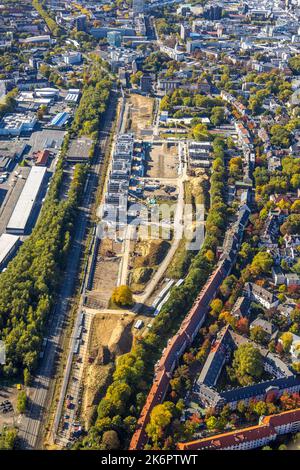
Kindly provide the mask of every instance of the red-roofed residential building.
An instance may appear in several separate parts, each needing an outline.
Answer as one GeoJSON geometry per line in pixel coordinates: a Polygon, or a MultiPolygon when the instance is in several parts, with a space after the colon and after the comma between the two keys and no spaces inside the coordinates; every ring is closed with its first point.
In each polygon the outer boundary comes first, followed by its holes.
{"type": "Polygon", "coordinates": [[[274,440],[280,435],[290,433],[294,433],[300,430],[300,407],[298,409],[287,411],[274,415],[262,418],[258,425],[225,433],[216,435],[206,438],[184,443],[178,443],[176,447],[180,450],[247,450],[264,446],[274,440]]]}
{"type": "Polygon", "coordinates": [[[35,155],[36,163],[35,161],[36,166],[46,166],[49,158],[50,154],[49,150],[45,149],[46,150],[38,151],[35,155]]]}

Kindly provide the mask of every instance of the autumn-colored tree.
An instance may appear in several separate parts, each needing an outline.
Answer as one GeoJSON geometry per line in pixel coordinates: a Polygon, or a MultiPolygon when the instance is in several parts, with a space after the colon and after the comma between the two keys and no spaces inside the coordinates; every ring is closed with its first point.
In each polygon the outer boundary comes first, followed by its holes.
{"type": "Polygon", "coordinates": [[[274,403],[277,399],[277,393],[272,391],[268,392],[265,399],[266,403],[274,403]]]}
{"type": "Polygon", "coordinates": [[[272,266],[273,262],[273,259],[269,252],[258,252],[254,257],[252,262],[250,266],[250,271],[253,276],[257,276],[261,274],[267,274],[270,270],[272,266]]]}
{"type": "Polygon", "coordinates": [[[206,338],[203,343],[201,347],[196,356],[196,359],[201,363],[203,363],[210,349],[211,345],[210,339],[206,338]]]}
{"type": "Polygon", "coordinates": [[[238,177],[241,176],[243,167],[243,162],[241,157],[232,157],[229,163],[229,171],[230,175],[234,177],[238,177]]]}
{"type": "Polygon", "coordinates": [[[223,321],[225,324],[229,324],[233,329],[236,329],[237,322],[237,318],[233,316],[230,312],[226,311],[223,311],[219,316],[219,320],[223,321]]]}
{"type": "Polygon", "coordinates": [[[194,355],[190,352],[186,352],[183,356],[183,360],[185,364],[190,365],[195,362],[196,359],[194,355]]]}
{"type": "Polygon", "coordinates": [[[268,410],[267,404],[263,401],[260,401],[255,404],[254,409],[255,412],[258,416],[262,416],[267,414],[268,410]]]}
{"type": "Polygon", "coordinates": [[[285,393],[281,395],[280,400],[281,408],[282,406],[283,410],[290,410],[298,407],[300,403],[300,400],[299,393],[297,393],[290,395],[287,393],[285,393]]]}
{"type": "Polygon", "coordinates": [[[243,334],[247,334],[249,330],[249,320],[245,317],[243,317],[239,319],[236,324],[236,328],[239,332],[239,333],[243,334]]]}
{"type": "Polygon", "coordinates": [[[300,212],[300,200],[296,199],[298,200],[295,200],[291,206],[291,211],[292,213],[296,213],[299,214],[300,212]]]}
{"type": "Polygon", "coordinates": [[[215,416],[211,416],[207,419],[206,420],[206,425],[209,431],[210,430],[215,430],[217,426],[218,421],[216,417],[215,416]]]}
{"type": "Polygon", "coordinates": [[[223,303],[220,299],[216,298],[211,303],[211,312],[213,316],[218,316],[221,312],[223,307],[223,303]]]}
{"type": "Polygon", "coordinates": [[[289,352],[291,345],[293,341],[293,337],[292,333],[288,332],[284,332],[281,336],[280,339],[280,343],[281,341],[283,347],[283,351],[287,353],[288,352],[289,352]]]}
{"type": "Polygon", "coordinates": [[[292,365],[293,368],[295,372],[300,373],[300,362],[294,362],[292,365]]]}
{"type": "Polygon", "coordinates": [[[214,258],[215,256],[213,251],[209,249],[209,250],[206,251],[204,255],[209,262],[213,262],[214,260],[214,258]]]}
{"type": "Polygon", "coordinates": [[[191,421],[196,423],[198,424],[202,423],[203,420],[200,418],[199,414],[195,413],[191,416],[190,421],[191,419],[191,421]]]}
{"type": "Polygon", "coordinates": [[[280,354],[284,353],[283,352],[283,346],[281,342],[279,342],[277,343],[275,348],[277,353],[280,354]]]}
{"type": "Polygon", "coordinates": [[[165,402],[154,407],[151,413],[150,420],[149,424],[146,427],[146,431],[148,435],[154,443],[158,443],[158,442],[163,436],[165,428],[170,424],[173,414],[175,406],[172,402],[165,402]]]}

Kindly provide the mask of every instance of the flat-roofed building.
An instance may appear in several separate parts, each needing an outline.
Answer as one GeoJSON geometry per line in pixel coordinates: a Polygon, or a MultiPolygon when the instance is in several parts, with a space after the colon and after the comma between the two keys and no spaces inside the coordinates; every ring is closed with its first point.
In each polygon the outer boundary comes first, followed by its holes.
{"type": "Polygon", "coordinates": [[[37,121],[37,119],[35,115],[31,113],[24,114],[22,113],[13,113],[11,114],[6,114],[3,118],[0,123],[0,135],[7,135],[18,136],[25,132],[32,132],[37,121]]]}
{"type": "Polygon", "coordinates": [[[15,252],[20,242],[20,237],[15,235],[5,233],[0,236],[0,270],[1,270],[6,267],[7,264],[15,252]]]}
{"type": "Polygon", "coordinates": [[[71,140],[69,146],[66,158],[68,162],[77,163],[81,163],[88,162],[91,156],[91,152],[93,143],[92,139],[83,136],[79,138],[71,140]]]}
{"type": "Polygon", "coordinates": [[[8,223],[6,230],[7,233],[17,234],[20,235],[25,234],[29,221],[32,215],[33,210],[42,186],[47,170],[45,167],[33,166],[21,193],[11,217],[8,223]]]}
{"type": "Polygon", "coordinates": [[[50,35],[41,35],[37,36],[33,36],[23,39],[20,40],[20,43],[28,44],[31,43],[51,43],[52,41],[50,35]]]}

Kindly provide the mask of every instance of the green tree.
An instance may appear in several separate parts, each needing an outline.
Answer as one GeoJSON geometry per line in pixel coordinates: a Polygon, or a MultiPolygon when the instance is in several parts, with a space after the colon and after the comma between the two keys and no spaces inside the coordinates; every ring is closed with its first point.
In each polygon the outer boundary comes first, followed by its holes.
{"type": "Polygon", "coordinates": [[[289,146],[291,142],[291,133],[283,126],[279,124],[275,124],[271,127],[270,131],[271,135],[271,144],[284,148],[290,147],[289,146]]]}
{"type": "Polygon", "coordinates": [[[213,107],[212,110],[210,118],[211,121],[214,126],[218,126],[224,122],[225,115],[224,110],[224,108],[219,106],[215,106],[217,107],[213,107]]]}
{"type": "Polygon", "coordinates": [[[270,271],[273,264],[273,259],[269,252],[260,252],[255,255],[251,264],[250,267],[251,274],[254,276],[257,276],[262,274],[266,274],[270,271]]]}
{"type": "Polygon", "coordinates": [[[262,357],[260,351],[256,348],[250,343],[242,343],[237,349],[234,353],[234,357],[232,365],[237,379],[241,385],[248,385],[254,383],[256,379],[261,378],[263,371],[263,362],[262,357]]]}
{"type": "Polygon", "coordinates": [[[253,326],[250,330],[250,336],[252,340],[261,344],[265,344],[267,340],[268,336],[261,326],[257,325],[255,326],[253,326]]]}
{"type": "Polygon", "coordinates": [[[26,392],[23,390],[22,390],[18,393],[17,400],[17,405],[16,405],[18,413],[22,413],[21,414],[25,413],[26,409],[27,399],[26,392]]]}
{"type": "Polygon", "coordinates": [[[217,427],[218,421],[216,417],[214,416],[210,416],[206,421],[206,425],[208,429],[208,430],[212,431],[216,429],[217,427]]]}

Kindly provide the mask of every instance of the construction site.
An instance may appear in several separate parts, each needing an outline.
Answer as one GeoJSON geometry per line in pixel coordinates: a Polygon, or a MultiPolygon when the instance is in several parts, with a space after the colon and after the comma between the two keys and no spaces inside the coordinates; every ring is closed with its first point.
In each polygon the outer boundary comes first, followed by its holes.
{"type": "MultiPolygon", "coordinates": [[[[187,149],[185,143],[159,140],[158,128],[159,122],[157,111],[158,103],[152,98],[132,94],[124,99],[119,111],[119,124],[110,149],[110,162],[107,170],[102,198],[102,209],[97,212],[99,219],[106,222],[106,229],[95,237],[89,252],[88,279],[82,298],[81,315],[84,319],[82,323],[74,327],[74,342],[70,378],[65,397],[60,425],[60,445],[66,447],[74,436],[74,430],[69,427],[69,421],[73,420],[77,426],[75,433],[90,427],[96,413],[97,406],[110,384],[117,357],[130,351],[135,337],[143,337],[150,331],[153,320],[169,297],[171,288],[182,283],[180,274],[183,270],[177,268],[185,257],[186,245],[182,246],[184,226],[184,207],[186,202],[201,202],[203,175],[196,177],[192,183],[187,175],[187,149]],[[128,286],[133,296],[133,306],[121,307],[112,300],[116,287],[128,286]],[[126,224],[118,217],[122,207],[126,212],[126,224]],[[173,265],[173,271],[169,278],[168,269],[173,265]],[[64,413],[69,419],[63,419],[64,413]]],[[[203,221],[200,228],[204,234],[203,221]]]]}

